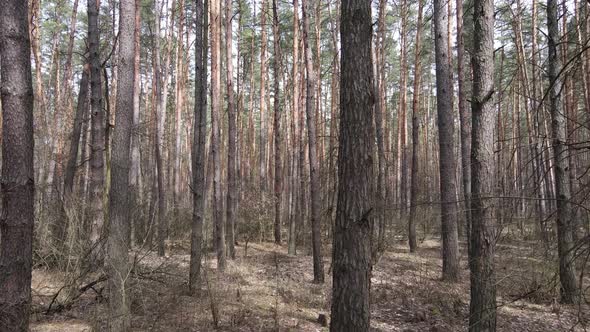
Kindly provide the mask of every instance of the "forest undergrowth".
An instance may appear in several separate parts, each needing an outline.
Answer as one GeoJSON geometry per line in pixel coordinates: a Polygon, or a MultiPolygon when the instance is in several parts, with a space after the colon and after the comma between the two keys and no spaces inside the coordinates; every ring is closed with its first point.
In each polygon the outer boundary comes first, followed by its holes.
{"type": "MultiPolygon", "coordinates": [[[[187,290],[190,242],[186,241],[168,242],[168,256],[159,257],[153,252],[132,251],[129,256],[136,262],[130,281],[130,293],[133,331],[327,331],[329,322],[331,282],[331,259],[329,250],[325,250],[324,262],[329,274],[324,285],[314,284],[312,262],[302,249],[297,256],[288,256],[286,247],[268,243],[249,243],[246,252],[242,242],[237,248],[237,258],[229,262],[225,274],[217,274],[214,253],[209,253],[205,260],[201,291],[198,296],[190,296],[187,290]]],[[[441,262],[439,241],[433,237],[421,242],[417,253],[409,253],[406,244],[399,239],[385,251],[373,269],[371,297],[371,325],[374,331],[463,331],[467,325],[469,312],[469,273],[464,242],[461,251],[461,274],[459,283],[442,282],[440,278],[441,262]]],[[[568,306],[559,304],[555,265],[531,242],[520,241],[500,243],[497,252],[498,276],[498,331],[587,331],[590,313],[587,306],[568,306]]],[[[69,331],[101,331],[106,329],[108,314],[107,292],[103,290],[106,284],[100,273],[87,276],[81,287],[86,287],[82,295],[69,306],[58,309],[55,293],[63,286],[65,279],[57,272],[39,268],[33,271],[33,303],[32,332],[69,331]]]]}

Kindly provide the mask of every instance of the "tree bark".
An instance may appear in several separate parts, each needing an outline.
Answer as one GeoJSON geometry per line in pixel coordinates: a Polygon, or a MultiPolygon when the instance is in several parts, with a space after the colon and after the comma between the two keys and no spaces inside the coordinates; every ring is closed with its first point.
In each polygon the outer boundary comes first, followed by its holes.
{"type": "Polygon", "coordinates": [[[341,7],[341,53],[340,133],[338,159],[338,199],[334,235],[333,259],[332,318],[330,331],[368,331],[370,326],[370,300],[371,256],[371,226],[373,222],[374,197],[372,185],[373,181],[373,147],[375,140],[373,122],[373,107],[375,102],[372,61],[371,57],[372,33],[371,2],[360,0],[343,0],[341,7]]]}
{"type": "Polygon", "coordinates": [[[324,283],[324,274],[321,243],[320,206],[320,188],[319,165],[317,154],[317,150],[316,123],[314,105],[314,99],[316,79],[313,64],[312,52],[309,43],[309,11],[312,6],[309,0],[302,0],[303,36],[305,58],[306,74],[306,106],[308,135],[310,171],[310,208],[310,218],[312,230],[312,243],[314,274],[314,282],[319,283],[324,283]]]}
{"type": "Polygon", "coordinates": [[[176,101],[175,110],[174,134],[175,132],[173,179],[173,208],[174,220],[178,221],[178,211],[180,202],[181,182],[181,178],[182,134],[182,115],[184,107],[185,90],[184,61],[184,44],[183,40],[184,30],[184,19],[185,21],[184,8],[185,4],[184,0],[179,0],[178,19],[178,27],[176,51],[176,58],[175,103],[176,101]]]}
{"type": "Polygon", "coordinates": [[[574,261],[573,220],[572,207],[570,203],[571,195],[569,184],[569,174],[568,159],[569,153],[567,144],[566,119],[562,105],[561,92],[563,83],[559,75],[561,68],[561,61],[558,47],[560,40],[558,22],[557,0],[547,0],[548,52],[548,68],[550,107],[552,130],[552,143],[554,150],[554,164],[553,171],[555,179],[555,189],[557,204],[556,222],[557,226],[557,239],[559,262],[559,271],[561,302],[572,304],[578,299],[578,289],[574,261]]]}
{"type": "MultiPolygon", "coordinates": [[[[99,4],[97,0],[87,0],[88,14],[88,31],[89,55],[91,86],[91,140],[90,175],[88,213],[86,215],[91,226],[91,233],[90,237],[91,245],[95,245],[100,240],[104,221],[104,188],[105,184],[104,163],[105,137],[105,113],[103,107],[102,83],[100,54],[98,17],[99,15],[99,4]]],[[[98,249],[98,257],[102,256],[101,244],[98,249]]]]}
{"type": "Polygon", "coordinates": [[[207,32],[207,27],[204,22],[206,13],[204,9],[204,0],[197,0],[195,8],[196,19],[195,62],[196,66],[195,73],[195,99],[193,136],[192,173],[192,181],[193,209],[191,235],[191,249],[189,279],[189,290],[194,294],[198,292],[200,285],[200,274],[203,240],[203,225],[205,217],[205,176],[207,109],[206,105],[207,101],[207,73],[205,68],[207,56],[206,38],[207,32]]]}
{"type": "Polygon", "coordinates": [[[31,296],[32,251],[34,218],[34,162],[33,111],[34,95],[33,91],[30,56],[31,52],[28,22],[27,1],[10,0],[3,2],[0,11],[0,62],[2,122],[2,180],[0,185],[2,197],[2,220],[0,224],[0,265],[2,269],[0,276],[0,288],[2,292],[0,299],[0,331],[28,331],[31,296]]]}
{"type": "MultiPolygon", "coordinates": [[[[466,75],[465,64],[467,63],[465,57],[465,46],[463,28],[463,0],[457,0],[456,6],[457,34],[457,69],[458,91],[458,102],[460,126],[461,165],[465,214],[465,233],[468,245],[468,257],[470,257],[469,235],[471,228],[471,207],[470,203],[471,191],[471,121],[471,115],[469,111],[469,106],[467,102],[466,79],[466,75]]],[[[468,65],[467,72],[470,72],[468,65]]]]}
{"type": "Polygon", "coordinates": [[[475,0],[473,17],[474,23],[474,31],[472,63],[473,70],[472,129],[472,142],[471,163],[472,181],[471,185],[472,193],[472,217],[470,270],[471,294],[470,304],[469,327],[470,332],[490,332],[496,330],[496,283],[494,267],[496,213],[493,199],[495,182],[494,157],[493,153],[494,139],[495,108],[493,102],[494,84],[493,75],[494,69],[493,54],[494,4],[493,0],[475,0]]]}
{"type": "Polygon", "coordinates": [[[407,216],[407,178],[407,129],[407,69],[407,40],[406,36],[407,30],[407,19],[408,11],[407,0],[402,0],[401,7],[401,20],[400,71],[399,111],[398,128],[398,166],[399,214],[403,217],[407,216]]]}
{"type": "Polygon", "coordinates": [[[221,17],[220,19],[221,4],[221,0],[212,0],[210,9],[211,25],[211,118],[212,133],[211,138],[211,150],[213,162],[213,220],[215,227],[215,246],[217,254],[218,270],[222,273],[225,269],[226,262],[225,231],[222,209],[221,165],[220,122],[221,104],[220,97],[221,92],[220,89],[221,82],[220,71],[220,63],[221,17]]]}
{"type": "MultiPolygon", "coordinates": [[[[141,246],[144,236],[145,223],[144,222],[145,216],[141,214],[139,210],[143,191],[141,184],[141,173],[140,136],[138,132],[140,121],[141,85],[140,65],[141,49],[141,0],[136,0],[134,41],[135,48],[134,61],[134,82],[133,105],[133,126],[131,154],[130,183],[130,192],[131,208],[133,212],[133,220],[135,242],[141,246]]],[[[128,234],[130,240],[131,234],[128,234]]]]}
{"type": "Polygon", "coordinates": [[[107,259],[107,265],[109,293],[109,313],[110,317],[109,330],[115,332],[121,332],[128,331],[131,326],[131,317],[127,285],[130,276],[128,256],[129,244],[130,215],[129,202],[129,178],[131,135],[133,127],[135,62],[135,0],[121,0],[119,16],[119,40],[118,71],[118,80],[116,96],[116,118],[113,140],[111,182],[109,198],[109,225],[107,259]]]}
{"type": "Polygon", "coordinates": [[[441,227],[443,268],[442,275],[444,280],[457,281],[459,276],[459,255],[458,248],[456,188],[454,142],[454,117],[452,105],[453,94],[452,73],[449,63],[448,44],[448,13],[445,0],[434,0],[434,18],[436,77],[437,114],[439,138],[439,161],[441,212],[441,227]]]}
{"type": "Polygon", "coordinates": [[[292,199],[294,201],[293,206],[295,211],[289,221],[288,252],[291,255],[295,255],[297,246],[297,227],[300,210],[298,209],[299,193],[303,188],[296,183],[302,175],[298,172],[299,166],[298,159],[299,151],[298,147],[299,143],[299,128],[304,124],[298,121],[299,115],[299,54],[299,9],[299,0],[293,0],[293,8],[298,9],[293,11],[293,61],[292,78],[293,92],[293,107],[292,129],[293,133],[292,138],[293,170],[293,183],[291,191],[292,199]]]}
{"type": "Polygon", "coordinates": [[[235,232],[237,199],[237,157],[236,153],[237,147],[237,120],[234,93],[233,80],[232,34],[232,0],[225,0],[225,27],[226,65],[227,102],[228,120],[228,144],[227,181],[228,189],[227,193],[226,220],[226,227],[227,231],[226,236],[228,255],[231,259],[235,258],[235,232]]]}
{"type": "Polygon", "coordinates": [[[280,71],[281,58],[279,22],[277,3],[276,0],[272,0],[273,22],[273,45],[274,51],[273,60],[274,82],[274,95],[273,99],[274,107],[274,145],[275,149],[274,153],[275,161],[274,183],[275,205],[275,214],[274,233],[275,243],[281,244],[281,214],[282,184],[283,177],[281,169],[281,130],[280,126],[281,116],[280,93],[280,81],[282,73],[280,71]]]}
{"type": "Polygon", "coordinates": [[[259,148],[260,152],[259,157],[259,168],[260,186],[264,194],[267,188],[267,173],[266,160],[267,136],[266,93],[267,69],[266,65],[267,59],[267,29],[266,24],[267,6],[267,0],[262,0],[260,14],[261,40],[260,63],[260,139],[259,148]]]}
{"type": "Polygon", "coordinates": [[[408,226],[408,239],[410,252],[415,252],[417,248],[415,219],[418,194],[418,179],[419,163],[418,159],[419,149],[419,119],[421,88],[421,47],[422,31],[423,5],[423,0],[418,0],[418,15],[416,23],[417,27],[415,47],[414,72],[413,98],[412,101],[412,163],[410,193],[410,212],[408,226]]]}

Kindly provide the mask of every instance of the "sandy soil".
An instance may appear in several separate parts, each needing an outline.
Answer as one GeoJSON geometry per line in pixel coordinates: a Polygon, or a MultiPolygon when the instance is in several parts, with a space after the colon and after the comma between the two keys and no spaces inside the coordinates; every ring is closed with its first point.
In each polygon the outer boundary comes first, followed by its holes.
{"type": "MultiPolygon", "coordinates": [[[[249,245],[246,257],[242,246],[237,247],[237,260],[229,261],[226,273],[221,275],[216,272],[216,264],[212,254],[207,257],[204,282],[199,297],[188,296],[187,289],[188,263],[188,243],[175,243],[169,257],[158,257],[154,254],[134,253],[133,258],[140,257],[130,287],[133,331],[211,331],[216,329],[212,316],[212,307],[217,311],[217,331],[328,331],[318,320],[318,314],[329,315],[329,303],[331,287],[331,273],[324,285],[313,284],[312,264],[311,257],[306,255],[288,256],[285,248],[267,243],[249,245]]],[[[465,331],[468,323],[469,275],[467,268],[462,269],[460,283],[451,284],[440,280],[441,264],[438,241],[428,240],[420,244],[418,253],[410,254],[402,242],[388,249],[374,268],[372,283],[372,326],[374,331],[465,331]]],[[[498,251],[498,331],[584,331],[584,324],[590,317],[590,310],[586,307],[558,305],[553,265],[536,256],[536,249],[521,245],[501,245],[498,251]]],[[[86,291],[70,308],[47,314],[46,310],[56,291],[62,287],[64,277],[57,273],[43,270],[35,270],[33,277],[34,313],[32,319],[32,332],[68,331],[76,332],[105,330],[107,321],[105,281],[86,291]]],[[[330,257],[325,256],[326,272],[330,267],[330,257]]],[[[95,275],[88,278],[87,282],[99,277],[95,275]]],[[[461,266],[466,267],[465,256],[461,266]]]]}

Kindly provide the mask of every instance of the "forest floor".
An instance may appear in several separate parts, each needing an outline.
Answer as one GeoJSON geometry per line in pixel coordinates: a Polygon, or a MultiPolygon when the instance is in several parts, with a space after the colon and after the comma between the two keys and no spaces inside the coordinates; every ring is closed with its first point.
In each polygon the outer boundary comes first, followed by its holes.
{"type": "MultiPolygon", "coordinates": [[[[153,253],[134,253],[134,258],[140,257],[131,284],[132,331],[328,331],[318,319],[320,313],[329,316],[331,281],[329,248],[325,248],[326,284],[313,284],[312,259],[307,255],[288,256],[285,248],[269,243],[250,243],[245,257],[244,246],[237,246],[237,259],[228,262],[226,273],[222,275],[216,273],[216,261],[212,253],[208,255],[201,296],[196,297],[188,296],[187,279],[189,262],[188,243],[173,243],[169,256],[159,257],[153,253]],[[212,311],[217,311],[217,328],[215,328],[212,311]]],[[[421,243],[417,253],[410,254],[402,241],[387,250],[373,269],[371,325],[374,331],[437,331],[465,331],[468,324],[469,300],[469,273],[463,250],[460,283],[448,283],[440,280],[441,263],[439,241],[428,240],[421,243]]],[[[518,246],[506,244],[499,246],[497,263],[498,285],[498,331],[585,331],[584,322],[590,322],[590,311],[588,307],[558,305],[553,263],[538,257],[538,251],[519,242],[518,246]]],[[[55,293],[63,283],[63,277],[58,273],[37,269],[33,272],[33,301],[32,332],[41,332],[106,330],[107,304],[103,297],[105,282],[98,283],[82,295],[70,308],[47,314],[47,308],[55,293]]]]}

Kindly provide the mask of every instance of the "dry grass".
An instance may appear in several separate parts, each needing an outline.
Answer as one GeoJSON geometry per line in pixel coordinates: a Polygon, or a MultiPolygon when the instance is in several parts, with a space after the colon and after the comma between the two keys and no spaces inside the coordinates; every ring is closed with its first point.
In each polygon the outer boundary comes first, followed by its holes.
{"type": "MultiPolygon", "coordinates": [[[[215,331],[211,313],[211,299],[219,309],[218,331],[327,331],[317,320],[319,314],[329,314],[331,276],[323,286],[311,283],[313,278],[311,257],[302,255],[294,257],[287,255],[286,248],[267,243],[250,243],[247,258],[242,247],[238,247],[236,260],[229,261],[226,274],[217,274],[215,260],[211,254],[205,263],[210,292],[203,281],[200,297],[188,296],[187,283],[189,257],[186,243],[174,243],[171,256],[162,258],[150,253],[137,264],[136,275],[131,285],[133,331],[215,331]]],[[[388,249],[373,271],[372,290],[372,325],[375,331],[464,331],[468,320],[469,286],[469,274],[463,257],[460,283],[453,284],[440,281],[441,260],[438,241],[428,240],[422,243],[417,253],[410,255],[402,242],[388,249]]],[[[552,300],[554,285],[550,283],[550,270],[545,260],[535,257],[533,249],[520,246],[501,246],[498,255],[498,302],[501,306],[499,310],[498,327],[499,331],[552,331],[583,330],[579,317],[587,319],[588,309],[555,305],[552,300]],[[530,292],[530,288],[537,290],[522,299],[517,299],[530,292]]],[[[60,287],[60,275],[40,270],[34,272],[33,297],[37,314],[33,316],[33,331],[38,332],[103,330],[108,319],[105,300],[100,297],[102,284],[80,298],[71,309],[47,316],[41,312],[47,305],[52,293],[60,287]]],[[[325,256],[325,267],[330,268],[330,259],[325,256]]]]}

